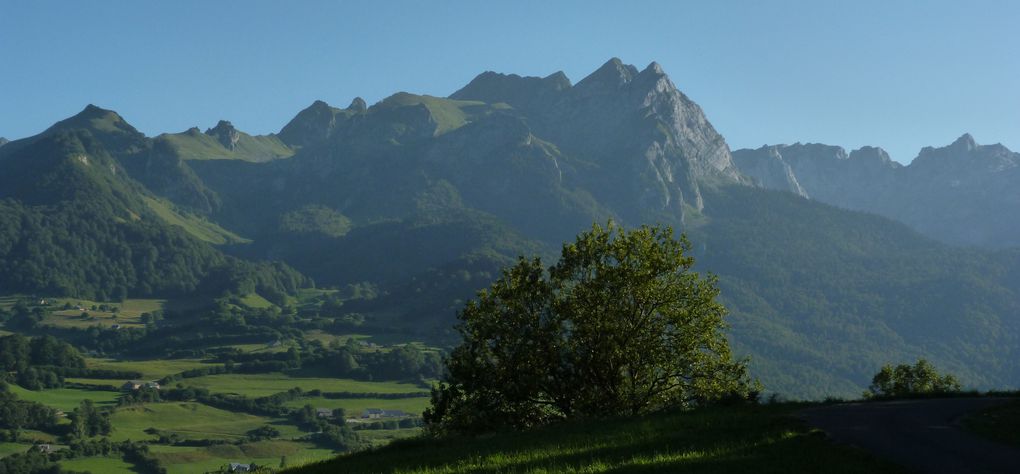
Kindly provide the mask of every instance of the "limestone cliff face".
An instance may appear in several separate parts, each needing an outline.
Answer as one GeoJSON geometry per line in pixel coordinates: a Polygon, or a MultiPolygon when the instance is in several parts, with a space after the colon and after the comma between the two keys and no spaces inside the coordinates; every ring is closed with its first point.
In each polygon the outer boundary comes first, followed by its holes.
{"type": "Polygon", "coordinates": [[[1020,245],[1020,219],[1006,218],[1015,214],[1020,205],[1020,156],[1000,144],[979,146],[969,134],[965,134],[951,144],[942,148],[925,147],[907,167],[892,161],[884,150],[874,147],[863,147],[848,154],[840,147],[815,144],[774,145],[752,150],[737,150],[734,155],[739,168],[765,188],[789,191],[844,208],[873,212],[904,222],[931,238],[956,244],[1004,247],[1020,245]],[[803,193],[791,184],[795,180],[803,193]],[[782,174],[787,168],[792,175],[782,174]]]}
{"type": "Polygon", "coordinates": [[[611,205],[622,216],[636,221],[648,216],[664,215],[682,218],[685,204],[699,210],[703,205],[700,185],[705,182],[748,183],[734,164],[727,143],[706,118],[700,107],[679,91],[656,62],[641,70],[614,58],[572,87],[562,72],[541,78],[485,73],[452,95],[453,99],[481,101],[491,103],[504,102],[525,114],[536,136],[553,142],[566,154],[597,165],[584,179],[596,198],[611,205]]]}
{"type": "Polygon", "coordinates": [[[756,184],[765,188],[786,191],[805,197],[810,197],[807,192],[800,184],[790,165],[784,158],[782,154],[781,146],[764,146],[756,150],[737,150],[733,152],[733,158],[736,165],[745,175],[753,179],[756,184]]]}
{"type": "Polygon", "coordinates": [[[341,109],[333,107],[323,101],[319,100],[300,112],[287,124],[281,130],[278,136],[283,142],[292,147],[302,147],[328,140],[336,132],[337,127],[354,115],[367,111],[367,105],[363,98],[356,97],[347,109],[341,109]]]}

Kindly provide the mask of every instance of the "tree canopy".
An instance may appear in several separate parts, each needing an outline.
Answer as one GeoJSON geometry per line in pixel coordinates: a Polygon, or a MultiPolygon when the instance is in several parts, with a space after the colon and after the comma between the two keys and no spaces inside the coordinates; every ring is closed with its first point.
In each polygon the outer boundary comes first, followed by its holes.
{"type": "Polygon", "coordinates": [[[547,270],[539,259],[521,259],[461,310],[458,328],[464,342],[453,350],[447,362],[448,378],[433,392],[432,405],[425,413],[426,421],[433,430],[478,431],[505,428],[524,428],[562,419],[638,414],[673,406],[686,406],[733,394],[746,395],[752,388],[743,361],[733,361],[723,329],[726,309],[715,300],[719,293],[714,276],[704,277],[693,271],[694,259],[688,255],[691,246],[684,236],[676,240],[670,226],[646,226],[628,231],[611,222],[605,227],[597,225],[564,247],[559,261],[547,270]]]}
{"type": "Polygon", "coordinates": [[[863,395],[867,398],[877,398],[900,397],[958,392],[961,390],[961,384],[952,374],[940,374],[931,363],[924,359],[919,359],[913,366],[906,364],[901,364],[894,367],[887,364],[874,376],[868,390],[863,395]]]}

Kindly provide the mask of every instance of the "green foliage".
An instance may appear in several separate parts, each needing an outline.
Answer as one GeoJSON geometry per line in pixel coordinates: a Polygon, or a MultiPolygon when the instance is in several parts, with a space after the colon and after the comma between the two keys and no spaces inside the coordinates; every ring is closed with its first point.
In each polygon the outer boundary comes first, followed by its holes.
{"type": "Polygon", "coordinates": [[[863,395],[867,398],[879,398],[902,397],[943,394],[961,391],[961,386],[956,377],[950,374],[939,374],[928,360],[920,359],[914,365],[902,364],[895,366],[885,364],[873,378],[868,390],[863,395]]]}
{"type": "Polygon", "coordinates": [[[68,432],[70,439],[82,439],[97,436],[105,436],[110,434],[112,427],[108,413],[97,408],[92,400],[86,399],[81,402],[80,406],[68,415],[71,422],[68,432]]]}
{"type": "Polygon", "coordinates": [[[459,316],[463,343],[453,351],[447,363],[449,379],[433,392],[432,406],[424,416],[434,431],[483,431],[502,428],[526,428],[556,420],[646,413],[668,407],[689,406],[731,394],[748,395],[750,387],[743,363],[731,360],[728,343],[723,333],[725,308],[718,303],[714,278],[703,278],[691,270],[695,260],[686,254],[691,247],[684,237],[676,241],[670,227],[642,227],[629,232],[612,223],[605,229],[597,225],[564,247],[560,261],[546,272],[540,259],[521,259],[475,300],[468,302],[459,316]]]}
{"type": "Polygon", "coordinates": [[[300,209],[285,213],[280,218],[280,231],[285,233],[304,234],[320,234],[331,237],[341,237],[351,230],[352,226],[351,220],[345,216],[329,208],[321,206],[307,206],[300,209]]]}
{"type": "Polygon", "coordinates": [[[33,429],[48,430],[53,428],[57,423],[56,410],[41,404],[29,401],[19,400],[17,396],[8,390],[6,386],[0,386],[0,428],[17,430],[22,429],[33,429]]]}

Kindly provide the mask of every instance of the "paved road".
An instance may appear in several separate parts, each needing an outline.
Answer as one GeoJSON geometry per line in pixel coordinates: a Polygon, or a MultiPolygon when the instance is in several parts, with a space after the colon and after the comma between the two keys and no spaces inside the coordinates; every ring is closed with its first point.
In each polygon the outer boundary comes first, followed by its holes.
{"type": "Polygon", "coordinates": [[[813,408],[802,411],[798,414],[809,424],[825,431],[835,441],[854,445],[914,470],[925,473],[1020,473],[1020,450],[984,440],[962,430],[956,423],[964,414],[1003,402],[1009,399],[981,398],[959,398],[953,399],[912,400],[868,403],[850,403],[813,408]]]}

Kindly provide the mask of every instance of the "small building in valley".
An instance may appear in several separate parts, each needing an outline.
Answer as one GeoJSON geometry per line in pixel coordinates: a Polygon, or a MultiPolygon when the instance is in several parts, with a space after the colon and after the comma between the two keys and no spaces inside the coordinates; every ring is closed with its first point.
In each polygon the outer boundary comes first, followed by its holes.
{"type": "Polygon", "coordinates": [[[386,410],[375,408],[367,408],[362,413],[362,418],[372,419],[387,418],[396,418],[408,416],[409,415],[401,410],[386,410]]]}
{"type": "Polygon", "coordinates": [[[156,390],[160,390],[160,384],[156,381],[149,381],[131,380],[124,383],[121,388],[124,390],[134,391],[143,388],[147,388],[156,390]]]}

